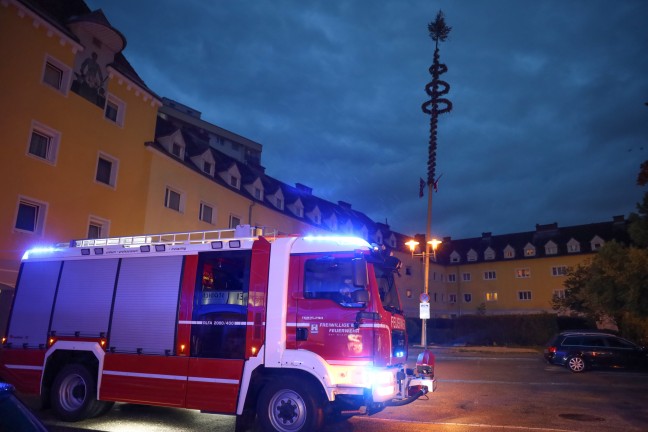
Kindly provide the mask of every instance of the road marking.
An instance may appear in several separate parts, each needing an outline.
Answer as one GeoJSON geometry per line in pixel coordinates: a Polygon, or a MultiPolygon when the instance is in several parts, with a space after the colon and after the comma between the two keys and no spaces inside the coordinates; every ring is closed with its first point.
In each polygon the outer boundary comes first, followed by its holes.
{"type": "Polygon", "coordinates": [[[374,417],[370,419],[361,417],[354,417],[353,421],[378,421],[388,423],[410,424],[449,426],[476,428],[483,428],[503,430],[516,430],[535,431],[558,432],[573,432],[573,429],[542,428],[542,427],[515,426],[505,425],[476,424],[466,423],[442,422],[431,422],[394,419],[386,419],[374,417]]]}

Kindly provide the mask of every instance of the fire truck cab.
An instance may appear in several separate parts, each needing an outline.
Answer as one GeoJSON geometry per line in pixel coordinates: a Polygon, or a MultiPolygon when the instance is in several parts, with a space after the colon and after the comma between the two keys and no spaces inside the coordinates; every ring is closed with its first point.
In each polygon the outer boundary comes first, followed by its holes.
{"type": "Polygon", "coordinates": [[[351,237],[305,237],[268,235],[255,227],[241,226],[236,229],[72,241],[69,245],[27,251],[23,257],[7,331],[0,350],[0,376],[23,392],[40,394],[44,405],[51,406],[62,420],[76,421],[104,413],[115,401],[195,409],[206,412],[236,414],[238,431],[257,421],[264,431],[316,431],[328,415],[374,413],[390,405],[403,405],[434,389],[435,382],[428,366],[426,379],[418,379],[407,373],[407,335],[394,278],[398,260],[383,256],[362,239],[351,237]]]}

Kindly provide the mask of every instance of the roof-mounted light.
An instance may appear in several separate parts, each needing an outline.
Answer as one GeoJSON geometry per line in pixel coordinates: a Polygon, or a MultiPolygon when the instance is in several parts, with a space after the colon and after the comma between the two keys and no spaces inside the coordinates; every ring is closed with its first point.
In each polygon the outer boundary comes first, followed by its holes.
{"type": "Polygon", "coordinates": [[[95,248],[94,250],[94,254],[97,255],[103,255],[104,249],[102,248],[95,248]]]}
{"type": "Polygon", "coordinates": [[[211,248],[214,249],[222,249],[223,247],[223,242],[221,241],[212,241],[211,244],[211,248]]]}
{"type": "Polygon", "coordinates": [[[155,251],[158,252],[164,252],[166,248],[167,247],[163,244],[156,244],[155,247],[155,251]]]}
{"type": "Polygon", "coordinates": [[[142,245],[138,248],[140,248],[140,252],[150,252],[150,249],[151,251],[150,245],[142,245]]]}
{"type": "Polygon", "coordinates": [[[314,242],[334,242],[343,245],[363,246],[365,247],[369,246],[368,242],[362,239],[357,237],[345,236],[306,236],[303,240],[314,242]]]}
{"type": "Polygon", "coordinates": [[[241,246],[241,241],[239,240],[230,240],[228,243],[230,248],[240,248],[241,246]]]}
{"type": "Polygon", "coordinates": [[[81,250],[81,255],[86,256],[90,255],[90,249],[88,248],[84,248],[82,249],[81,250]]]}

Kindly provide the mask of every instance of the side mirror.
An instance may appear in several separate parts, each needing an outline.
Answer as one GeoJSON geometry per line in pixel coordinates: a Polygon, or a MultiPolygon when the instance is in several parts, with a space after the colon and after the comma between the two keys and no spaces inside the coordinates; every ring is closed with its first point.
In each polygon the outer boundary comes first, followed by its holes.
{"type": "Polygon", "coordinates": [[[368,303],[369,301],[369,293],[364,289],[361,289],[353,291],[352,296],[354,302],[357,303],[368,303]]]}

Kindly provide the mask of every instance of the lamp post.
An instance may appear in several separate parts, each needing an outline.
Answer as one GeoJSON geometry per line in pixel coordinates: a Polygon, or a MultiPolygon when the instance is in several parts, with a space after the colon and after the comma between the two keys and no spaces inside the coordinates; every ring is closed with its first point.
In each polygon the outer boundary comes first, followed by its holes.
{"type": "MultiPolygon", "coordinates": [[[[430,260],[433,256],[436,260],[436,250],[441,241],[436,239],[431,239],[425,243],[425,250],[417,255],[414,251],[419,244],[416,240],[411,240],[405,243],[410,249],[412,257],[417,256],[423,257],[424,261],[424,285],[423,292],[428,300],[429,302],[429,276],[430,260]],[[429,251],[431,246],[432,252],[429,251]]],[[[421,341],[421,345],[426,348],[427,345],[427,319],[422,318],[421,341]]]]}

